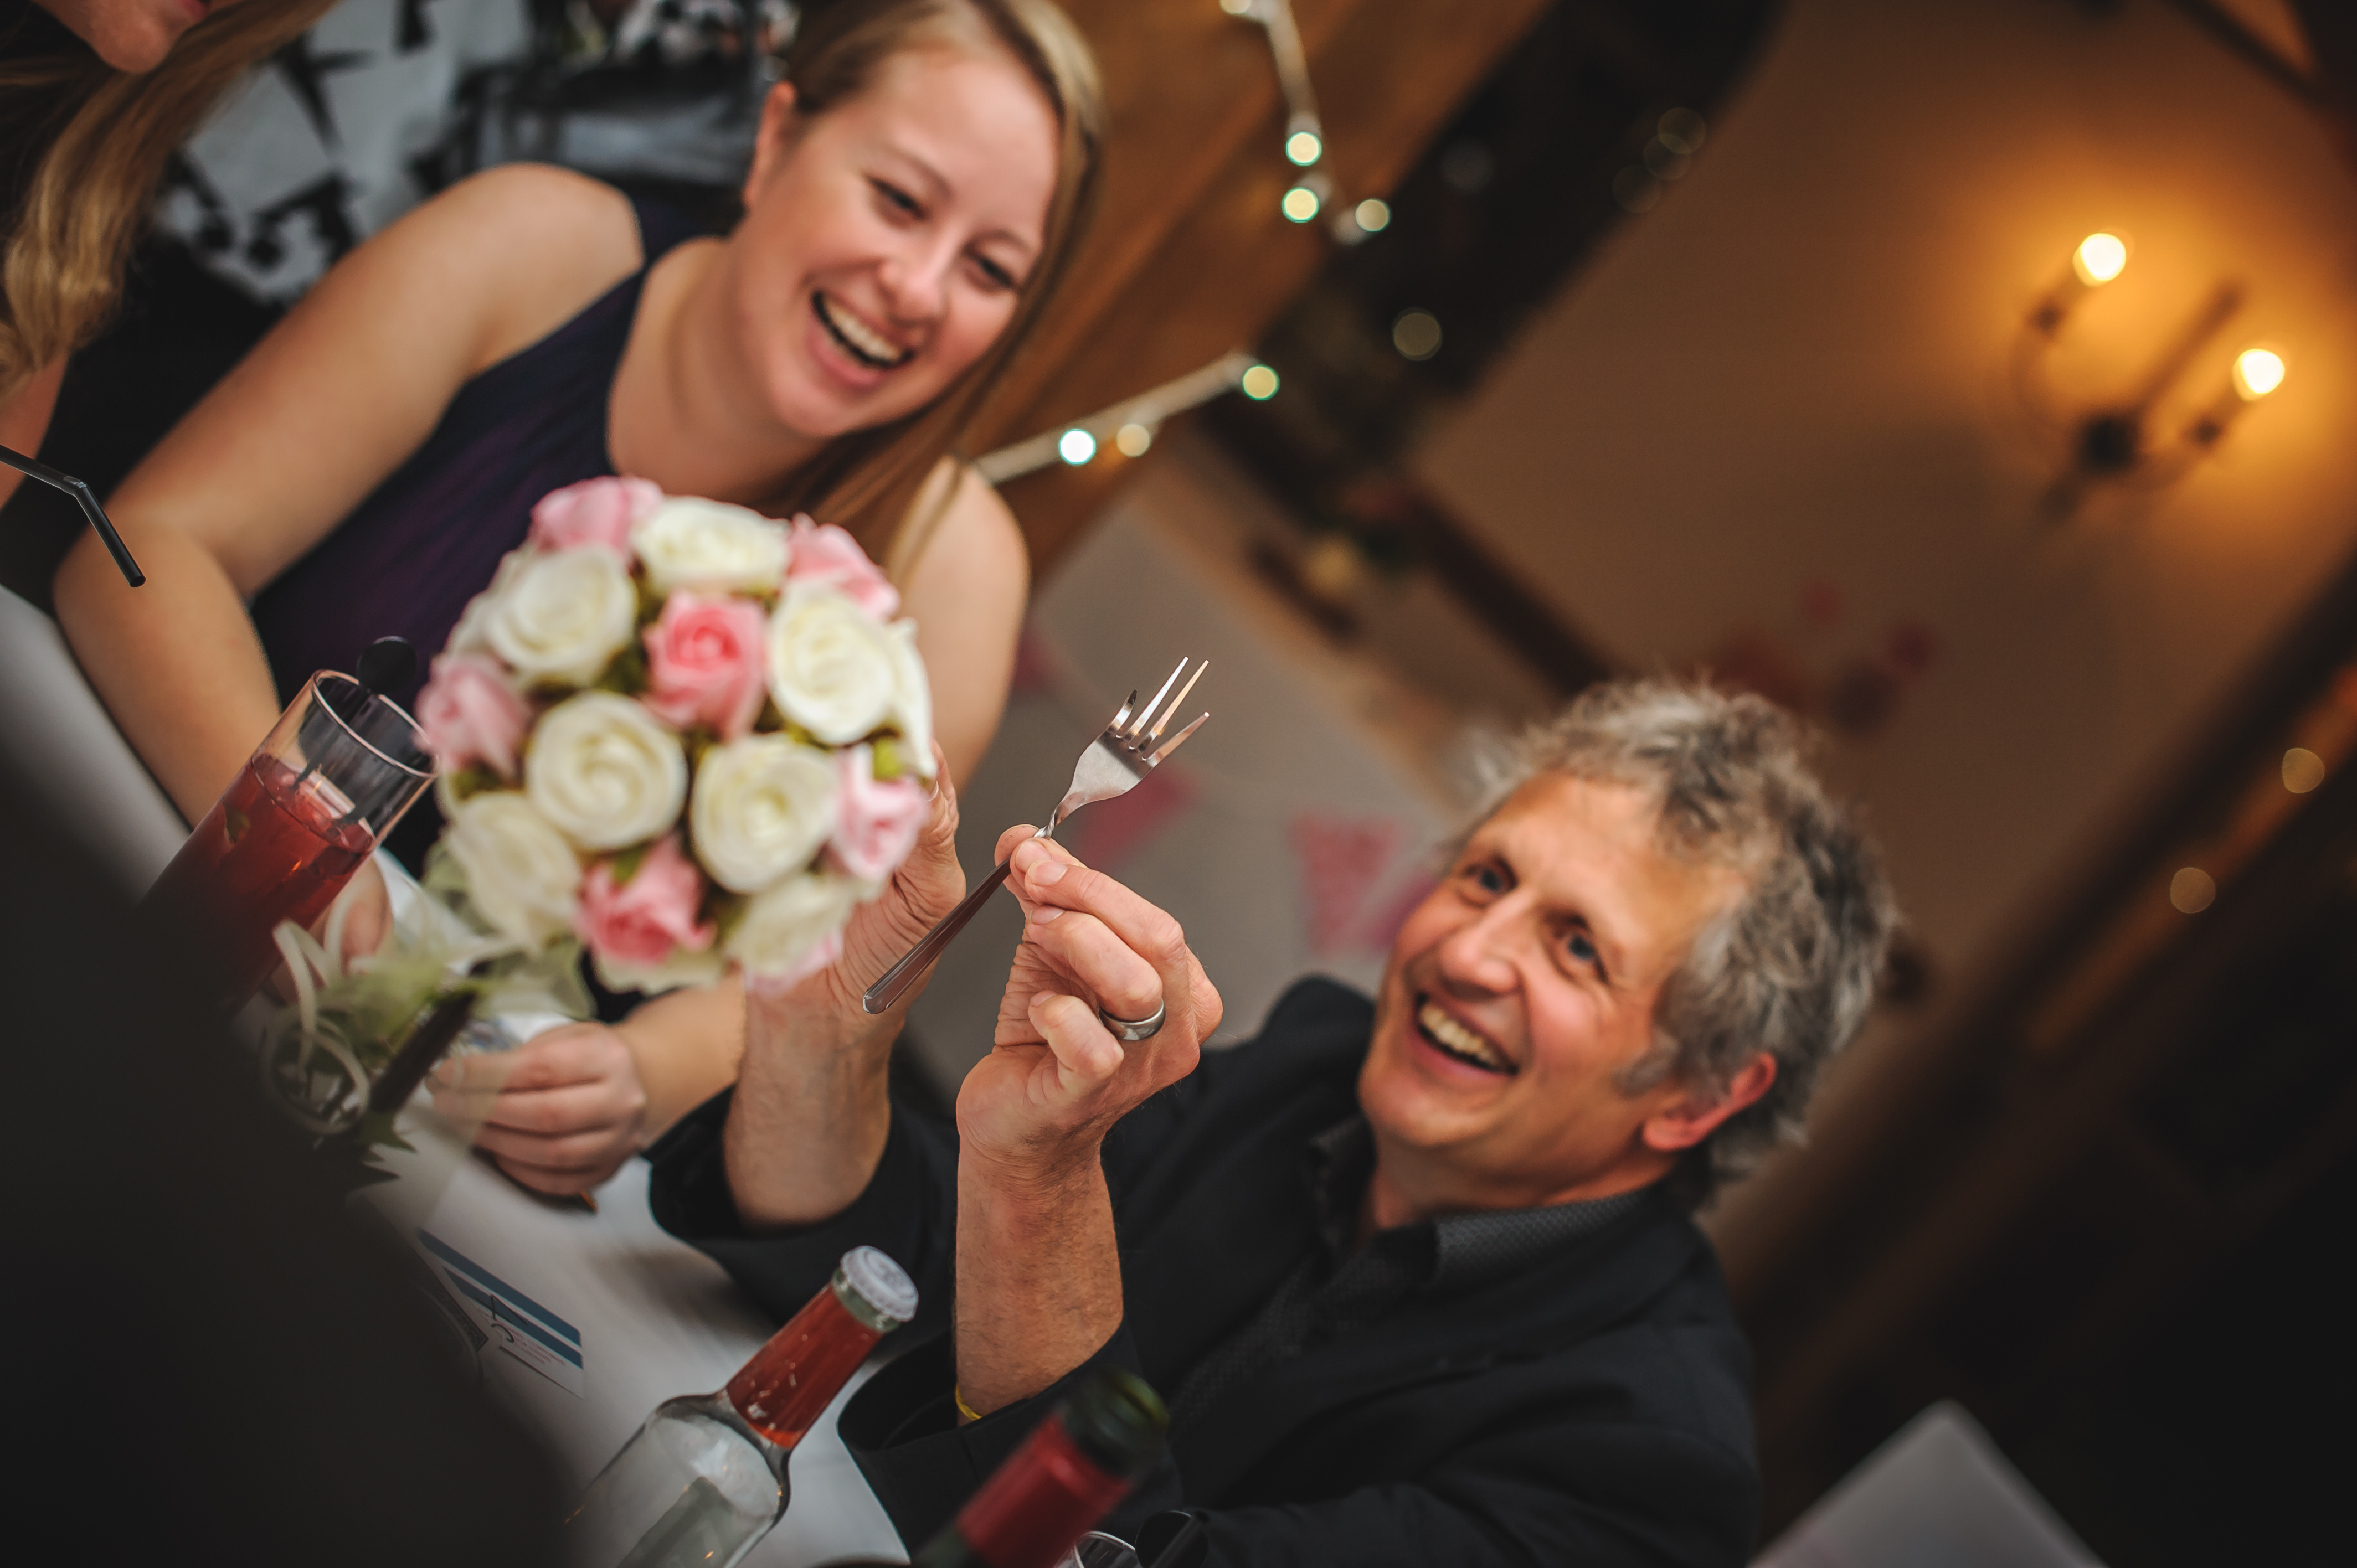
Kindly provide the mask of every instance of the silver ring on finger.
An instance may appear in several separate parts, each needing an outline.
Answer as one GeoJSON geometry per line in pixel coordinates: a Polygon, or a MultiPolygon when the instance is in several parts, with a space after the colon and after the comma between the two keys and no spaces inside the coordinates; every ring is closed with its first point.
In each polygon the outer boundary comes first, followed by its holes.
{"type": "Polygon", "coordinates": [[[1147,1017],[1137,1020],[1126,1020],[1116,1017],[1100,1007],[1098,1012],[1101,1022],[1116,1038],[1132,1043],[1143,1041],[1155,1036],[1163,1026],[1167,1015],[1167,996],[1147,1017]]]}

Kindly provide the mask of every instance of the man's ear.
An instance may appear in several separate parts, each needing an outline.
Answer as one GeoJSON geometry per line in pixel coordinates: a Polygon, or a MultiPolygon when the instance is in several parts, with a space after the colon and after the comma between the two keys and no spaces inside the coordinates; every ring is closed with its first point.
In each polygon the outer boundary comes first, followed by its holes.
{"type": "Polygon", "coordinates": [[[1699,1144],[1733,1115],[1757,1101],[1773,1084],[1776,1075],[1775,1058],[1764,1051],[1758,1053],[1732,1077],[1721,1097],[1706,1101],[1695,1094],[1686,1094],[1653,1114],[1642,1125],[1640,1137],[1647,1147],[1660,1153],[1678,1153],[1699,1144]]]}
{"type": "Polygon", "coordinates": [[[764,102],[752,164],[740,195],[748,209],[753,204],[756,193],[780,161],[789,155],[800,129],[795,89],[791,81],[780,81],[773,86],[764,102]]]}

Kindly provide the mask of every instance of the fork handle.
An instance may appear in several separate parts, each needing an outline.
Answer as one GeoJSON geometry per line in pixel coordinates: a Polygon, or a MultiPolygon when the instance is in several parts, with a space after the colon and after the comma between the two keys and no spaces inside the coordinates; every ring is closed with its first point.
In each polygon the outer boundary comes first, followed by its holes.
{"type": "MultiPolygon", "coordinates": [[[[1010,875],[1011,861],[1004,861],[863,994],[862,1008],[867,1015],[880,1015],[895,1004],[908,991],[921,973],[941,954],[1010,875]]],[[[1034,835],[1035,839],[1051,837],[1055,820],[1034,835]]]]}

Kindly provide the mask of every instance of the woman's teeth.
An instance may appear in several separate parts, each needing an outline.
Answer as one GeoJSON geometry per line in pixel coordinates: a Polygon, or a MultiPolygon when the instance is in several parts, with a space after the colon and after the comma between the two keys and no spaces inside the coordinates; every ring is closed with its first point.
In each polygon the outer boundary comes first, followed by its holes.
{"type": "Polygon", "coordinates": [[[860,362],[875,369],[891,369],[909,358],[911,351],[894,344],[865,325],[849,309],[833,308],[823,294],[813,296],[817,315],[836,340],[860,362]]]}
{"type": "Polygon", "coordinates": [[[1493,1045],[1436,1005],[1427,1002],[1418,1012],[1417,1023],[1424,1035],[1446,1053],[1491,1071],[1512,1075],[1514,1067],[1493,1045]]]}

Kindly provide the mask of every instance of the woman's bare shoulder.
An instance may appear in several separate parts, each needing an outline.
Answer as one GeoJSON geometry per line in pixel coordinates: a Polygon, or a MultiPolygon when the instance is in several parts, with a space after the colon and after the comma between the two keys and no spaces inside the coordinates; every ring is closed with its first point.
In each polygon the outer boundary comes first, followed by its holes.
{"type": "Polygon", "coordinates": [[[930,486],[952,487],[940,519],[915,565],[920,575],[934,569],[953,579],[974,578],[998,589],[1011,588],[1018,607],[1028,582],[1028,551],[1018,522],[1002,497],[973,467],[946,457],[930,486]]]}
{"type": "Polygon", "coordinates": [[[640,267],[643,259],[636,214],[628,198],[613,188],[582,175],[547,166],[521,164],[497,166],[457,183],[392,225],[351,259],[376,271],[398,270],[410,286],[443,287],[451,305],[471,304],[484,331],[479,363],[489,364],[543,337],[640,267]]]}

